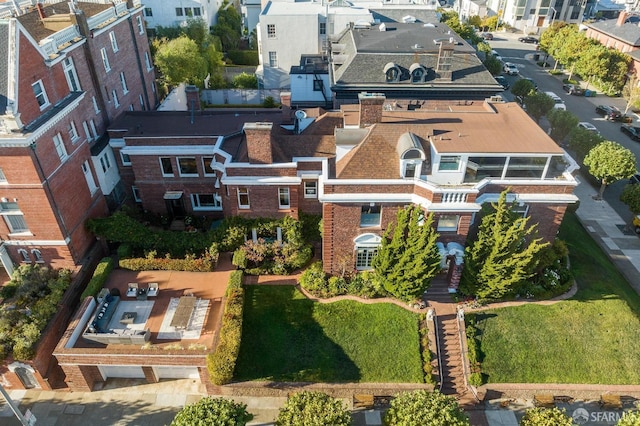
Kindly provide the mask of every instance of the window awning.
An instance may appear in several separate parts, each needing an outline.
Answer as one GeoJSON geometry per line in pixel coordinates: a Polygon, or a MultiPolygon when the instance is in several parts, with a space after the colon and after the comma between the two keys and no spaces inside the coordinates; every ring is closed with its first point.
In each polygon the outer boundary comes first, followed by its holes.
{"type": "Polygon", "coordinates": [[[166,191],[163,197],[166,200],[177,200],[183,197],[183,191],[166,191]]]}

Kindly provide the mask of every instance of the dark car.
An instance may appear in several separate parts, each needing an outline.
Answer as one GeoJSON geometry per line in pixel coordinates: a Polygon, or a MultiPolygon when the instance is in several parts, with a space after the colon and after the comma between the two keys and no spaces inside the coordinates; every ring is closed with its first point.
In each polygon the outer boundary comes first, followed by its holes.
{"type": "Polygon", "coordinates": [[[572,84],[567,83],[562,86],[563,90],[567,92],[568,94],[573,95],[581,96],[584,95],[584,90],[580,86],[572,84]]]}
{"type": "Polygon", "coordinates": [[[538,86],[533,79],[529,78],[524,77],[526,78],[523,79],[530,81],[533,86],[535,91],[536,90],[537,91],[538,90],[538,86]]]}
{"type": "Polygon", "coordinates": [[[603,116],[606,120],[619,121],[622,119],[622,114],[619,109],[614,106],[598,105],[595,110],[597,114],[603,116]]]}
{"type": "Polygon", "coordinates": [[[632,140],[639,141],[640,141],[640,127],[634,126],[630,124],[623,124],[621,127],[621,131],[629,136],[632,140]]]}
{"type": "Polygon", "coordinates": [[[523,43],[538,44],[538,42],[539,42],[537,38],[531,36],[527,36],[525,37],[521,37],[517,40],[523,43]]]}
{"type": "Polygon", "coordinates": [[[493,40],[494,38],[493,34],[488,32],[485,32],[480,34],[480,36],[485,40],[493,40]]]}
{"type": "Polygon", "coordinates": [[[640,183],[640,174],[636,173],[629,179],[629,184],[636,184],[640,183]]]}
{"type": "Polygon", "coordinates": [[[507,80],[504,76],[494,76],[495,79],[503,88],[505,90],[509,89],[509,84],[507,80]]]}

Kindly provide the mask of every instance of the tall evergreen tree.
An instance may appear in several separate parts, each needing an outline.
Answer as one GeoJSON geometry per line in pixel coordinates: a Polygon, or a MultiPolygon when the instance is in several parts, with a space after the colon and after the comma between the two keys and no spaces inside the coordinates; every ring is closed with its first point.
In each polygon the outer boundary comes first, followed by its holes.
{"type": "Polygon", "coordinates": [[[433,226],[433,217],[432,213],[425,217],[424,212],[417,206],[410,206],[398,212],[395,226],[389,228],[383,237],[381,246],[372,264],[385,290],[400,299],[408,302],[419,298],[428,287],[431,281],[439,271],[440,255],[436,245],[437,234],[433,226]]]}
{"type": "Polygon", "coordinates": [[[465,262],[461,279],[460,288],[465,294],[474,295],[480,300],[488,300],[501,298],[517,290],[518,285],[533,275],[537,260],[536,254],[549,243],[542,243],[541,239],[535,238],[536,225],[528,226],[529,217],[525,218],[516,214],[506,200],[507,190],[501,193],[497,204],[493,204],[494,212],[484,216],[479,227],[477,238],[465,250],[465,262]]]}

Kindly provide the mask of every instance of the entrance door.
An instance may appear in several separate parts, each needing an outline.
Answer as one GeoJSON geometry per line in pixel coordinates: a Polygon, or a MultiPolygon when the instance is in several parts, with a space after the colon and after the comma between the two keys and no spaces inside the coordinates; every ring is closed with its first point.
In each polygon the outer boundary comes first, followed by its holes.
{"type": "Polygon", "coordinates": [[[179,219],[185,217],[185,211],[182,198],[177,199],[167,200],[168,208],[168,212],[171,217],[179,219]]]}

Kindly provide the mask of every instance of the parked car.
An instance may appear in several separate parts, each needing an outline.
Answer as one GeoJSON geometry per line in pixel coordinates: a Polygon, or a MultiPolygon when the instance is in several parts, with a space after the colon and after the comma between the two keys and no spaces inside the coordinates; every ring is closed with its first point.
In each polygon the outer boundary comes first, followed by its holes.
{"type": "Polygon", "coordinates": [[[595,126],[591,123],[587,122],[579,122],[578,125],[578,127],[588,131],[592,132],[596,134],[599,134],[599,132],[595,126]]]}
{"type": "Polygon", "coordinates": [[[595,110],[597,114],[603,116],[606,120],[619,121],[622,119],[622,114],[619,109],[614,106],[598,105],[595,110]]]}
{"type": "Polygon", "coordinates": [[[509,84],[507,80],[504,76],[494,76],[495,79],[503,88],[505,90],[509,89],[509,84]]]}
{"type": "Polygon", "coordinates": [[[494,38],[493,34],[489,32],[484,32],[479,35],[485,40],[493,40],[494,38]]]}
{"type": "Polygon", "coordinates": [[[508,62],[506,62],[503,69],[506,74],[511,75],[518,75],[519,72],[517,67],[515,64],[508,62]]]}
{"type": "Polygon", "coordinates": [[[640,183],[640,173],[635,173],[629,180],[629,184],[636,184],[640,183]]]}
{"type": "Polygon", "coordinates": [[[538,90],[538,86],[533,79],[529,78],[525,78],[523,79],[527,80],[532,83],[533,86],[536,91],[538,90]]]}
{"type": "Polygon", "coordinates": [[[538,44],[539,40],[537,38],[530,36],[524,36],[526,37],[521,37],[517,40],[523,43],[536,44],[538,44]]]}
{"type": "Polygon", "coordinates": [[[636,234],[640,234],[640,219],[639,215],[635,215],[633,219],[634,231],[635,229],[636,234]]]}
{"type": "Polygon", "coordinates": [[[572,84],[567,83],[562,86],[563,90],[567,92],[568,94],[573,95],[581,96],[584,95],[584,90],[580,86],[572,84]]]}
{"type": "Polygon", "coordinates": [[[621,127],[621,131],[629,136],[632,140],[639,141],[640,141],[640,127],[634,126],[631,124],[623,124],[621,127]]]}
{"type": "Polygon", "coordinates": [[[566,110],[566,106],[564,102],[558,95],[553,92],[549,91],[546,91],[545,94],[554,100],[555,104],[554,104],[553,108],[557,109],[566,110]]]}
{"type": "Polygon", "coordinates": [[[492,56],[493,56],[498,60],[502,62],[502,58],[497,51],[493,50],[490,51],[492,52],[490,52],[492,56]]]}

